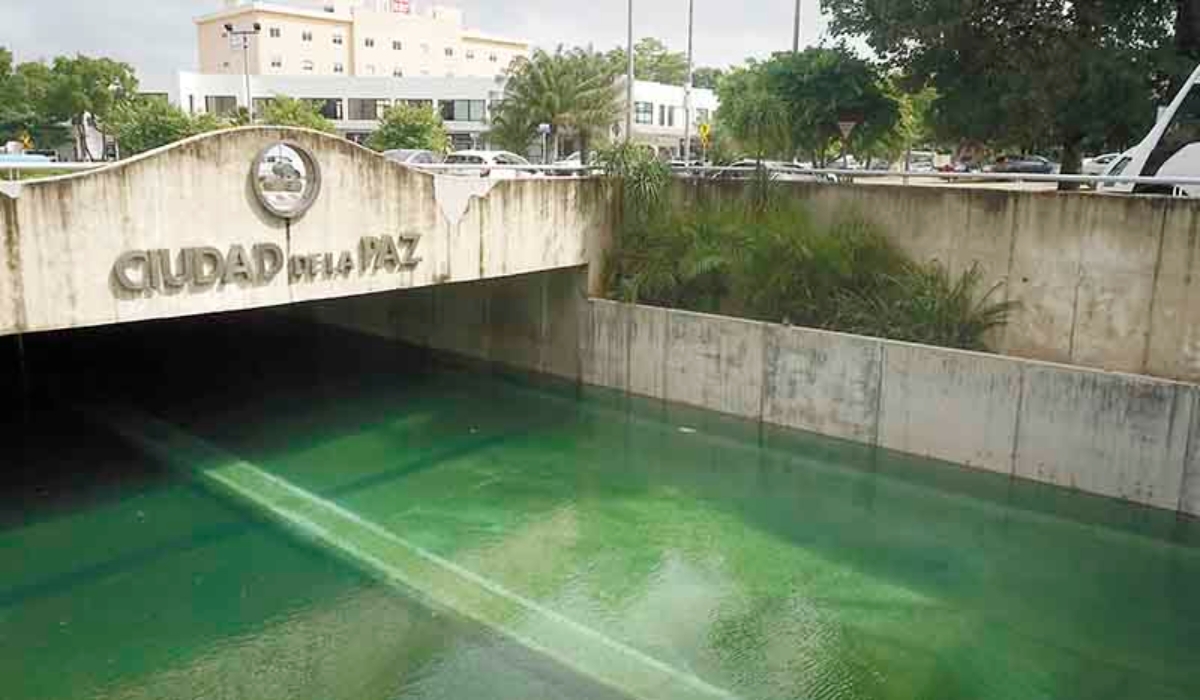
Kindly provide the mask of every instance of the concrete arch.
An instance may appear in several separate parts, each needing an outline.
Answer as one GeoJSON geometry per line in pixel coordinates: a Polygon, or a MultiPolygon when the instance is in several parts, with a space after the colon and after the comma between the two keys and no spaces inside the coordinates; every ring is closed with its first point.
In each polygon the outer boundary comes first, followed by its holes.
{"type": "Polygon", "coordinates": [[[244,127],[201,135],[90,172],[31,181],[0,197],[2,244],[0,248],[0,335],[239,310],[493,278],[599,262],[615,218],[602,184],[596,180],[536,179],[503,181],[482,189],[477,179],[434,176],[408,169],[352,142],[316,131],[273,127],[244,127]],[[279,140],[294,143],[309,151],[322,170],[321,194],[302,218],[289,222],[266,211],[253,191],[250,174],[256,154],[279,140]],[[184,274],[206,259],[210,272],[218,253],[238,273],[197,280],[184,274]],[[132,252],[136,271],[124,276],[117,262],[132,252]],[[274,267],[275,250],[285,263],[273,276],[262,272],[274,267]]]}

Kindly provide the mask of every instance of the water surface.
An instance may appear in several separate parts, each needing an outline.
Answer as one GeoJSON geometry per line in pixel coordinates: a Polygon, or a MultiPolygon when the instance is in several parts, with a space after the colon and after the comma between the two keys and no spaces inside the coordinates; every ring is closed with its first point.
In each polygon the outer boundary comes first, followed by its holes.
{"type": "MultiPolygon", "coordinates": [[[[741,698],[1143,698],[1200,698],[1200,541],[1196,527],[1164,513],[671,406],[509,374],[450,367],[360,337],[267,324],[252,334],[231,323],[104,333],[78,340],[107,370],[53,389],[54,403],[32,421],[44,439],[24,444],[20,485],[7,491],[0,539],[0,678],[7,678],[5,697],[288,697],[292,698],[611,697],[616,693],[580,676],[568,648],[549,657],[378,577],[354,557],[300,537],[240,499],[213,490],[203,474],[147,457],[106,431],[102,403],[129,405],[407,543],[655,662],[741,698]],[[237,346],[236,363],[219,349],[237,346]]],[[[530,607],[508,614],[504,622],[519,632],[544,623],[530,607]]],[[[47,348],[40,363],[62,375],[62,365],[47,348]]]]}

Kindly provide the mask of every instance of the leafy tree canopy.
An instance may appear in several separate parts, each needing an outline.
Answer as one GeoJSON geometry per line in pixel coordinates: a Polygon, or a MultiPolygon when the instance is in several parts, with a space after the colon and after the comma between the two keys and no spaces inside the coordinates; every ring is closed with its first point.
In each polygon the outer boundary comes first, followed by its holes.
{"type": "Polygon", "coordinates": [[[971,140],[1030,150],[1063,147],[1065,172],[1077,171],[1082,147],[1123,147],[1140,137],[1154,121],[1154,105],[1163,98],[1171,75],[1179,70],[1173,34],[1177,0],[1041,0],[1037,2],[996,2],[992,0],[957,0],[953,2],[929,2],[925,0],[823,0],[823,8],[831,15],[834,34],[844,37],[862,37],[883,60],[904,73],[916,86],[931,85],[939,92],[930,117],[940,135],[957,140],[971,140]]]}
{"type": "Polygon", "coordinates": [[[858,123],[848,145],[855,152],[868,150],[892,132],[901,117],[898,102],[887,90],[880,73],[872,64],[856,57],[844,48],[812,48],[798,54],[780,53],[764,63],[749,62],[745,67],[734,69],[721,80],[718,89],[721,105],[718,116],[718,123],[759,157],[774,155],[790,158],[799,152],[819,163],[824,163],[834,146],[842,140],[838,122],[849,120],[858,123]]]}
{"type": "Polygon", "coordinates": [[[300,127],[330,133],[336,133],[335,125],[319,113],[316,106],[311,102],[284,96],[276,96],[268,101],[261,117],[261,122],[266,125],[300,127]]]}
{"type": "Polygon", "coordinates": [[[528,58],[518,58],[509,70],[505,99],[494,108],[492,138],[511,150],[523,152],[533,139],[540,124],[549,124],[551,129],[552,154],[559,154],[559,142],[564,136],[577,137],[586,144],[590,141],[603,136],[620,115],[620,102],[605,56],[587,49],[566,50],[560,46],[554,53],[538,50],[528,58]]]}
{"type": "Polygon", "coordinates": [[[715,90],[719,81],[725,72],[721,69],[704,67],[694,69],[693,76],[693,84],[695,88],[710,89],[715,90]]]}
{"type": "Polygon", "coordinates": [[[380,125],[368,142],[368,146],[377,151],[384,151],[396,149],[420,149],[438,152],[443,152],[449,147],[449,138],[442,119],[431,107],[401,104],[388,109],[384,114],[380,125]]]}
{"type": "Polygon", "coordinates": [[[111,134],[116,139],[123,156],[133,155],[164,146],[179,140],[220,128],[222,124],[210,115],[192,116],[162,99],[150,98],[139,98],[121,103],[110,114],[108,122],[111,134]]]}

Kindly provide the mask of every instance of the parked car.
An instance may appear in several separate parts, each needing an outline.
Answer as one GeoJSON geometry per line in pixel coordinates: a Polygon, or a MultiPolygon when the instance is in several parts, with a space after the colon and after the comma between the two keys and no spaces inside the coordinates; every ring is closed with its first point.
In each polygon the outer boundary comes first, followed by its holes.
{"type": "Polygon", "coordinates": [[[761,168],[765,170],[769,178],[776,181],[821,182],[837,182],[836,176],[812,173],[791,163],[779,161],[761,161],[754,159],[742,159],[710,175],[710,179],[731,180],[746,180],[753,179],[757,174],[755,169],[761,168]]]}
{"type": "Polygon", "coordinates": [[[432,151],[417,149],[396,149],[385,151],[382,155],[389,160],[405,165],[415,166],[429,164],[437,164],[442,162],[443,156],[432,151]]]}
{"type": "Polygon", "coordinates": [[[528,160],[514,153],[503,151],[466,150],[449,154],[443,162],[448,165],[476,166],[448,170],[448,174],[498,179],[513,179],[531,177],[536,176],[535,172],[528,170],[518,170],[502,167],[485,167],[489,166],[527,166],[531,165],[528,160]]]}
{"type": "Polygon", "coordinates": [[[1121,153],[1109,153],[1098,156],[1086,158],[1083,161],[1081,170],[1083,175],[1098,176],[1103,175],[1114,162],[1120,157],[1121,153]]]}
{"type": "Polygon", "coordinates": [[[1005,155],[997,158],[991,168],[991,172],[998,173],[1045,174],[1055,174],[1059,168],[1058,164],[1042,156],[1030,155],[1005,155]]]}

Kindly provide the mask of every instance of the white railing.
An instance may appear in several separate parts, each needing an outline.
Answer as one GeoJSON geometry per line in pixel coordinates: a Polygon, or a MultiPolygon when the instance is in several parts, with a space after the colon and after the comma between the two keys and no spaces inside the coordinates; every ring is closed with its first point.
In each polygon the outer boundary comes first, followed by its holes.
{"type": "Polygon", "coordinates": [[[21,172],[42,173],[46,172],[53,173],[72,173],[93,170],[111,163],[104,162],[7,162],[0,161],[0,179],[16,179],[16,174],[21,172]]]}
{"type": "MultiPolygon", "coordinates": [[[[1126,184],[1165,187],[1200,187],[1200,176],[1107,176],[1017,173],[969,172],[919,172],[836,169],[797,169],[784,171],[768,169],[773,176],[780,175],[785,179],[811,177],[830,183],[877,179],[925,180],[968,183],[1036,183],[1053,184],[1068,183],[1094,186],[1126,184]]],[[[406,165],[419,171],[468,177],[487,177],[495,171],[512,173],[514,177],[565,176],[587,177],[604,174],[596,166],[564,165],[442,164],[406,165]]],[[[14,179],[17,172],[74,173],[92,170],[111,164],[107,162],[40,162],[10,163],[0,162],[1,179],[14,179]]],[[[674,168],[672,174],[680,178],[716,180],[734,174],[753,175],[758,169],[754,167],[695,166],[674,168]]]]}

